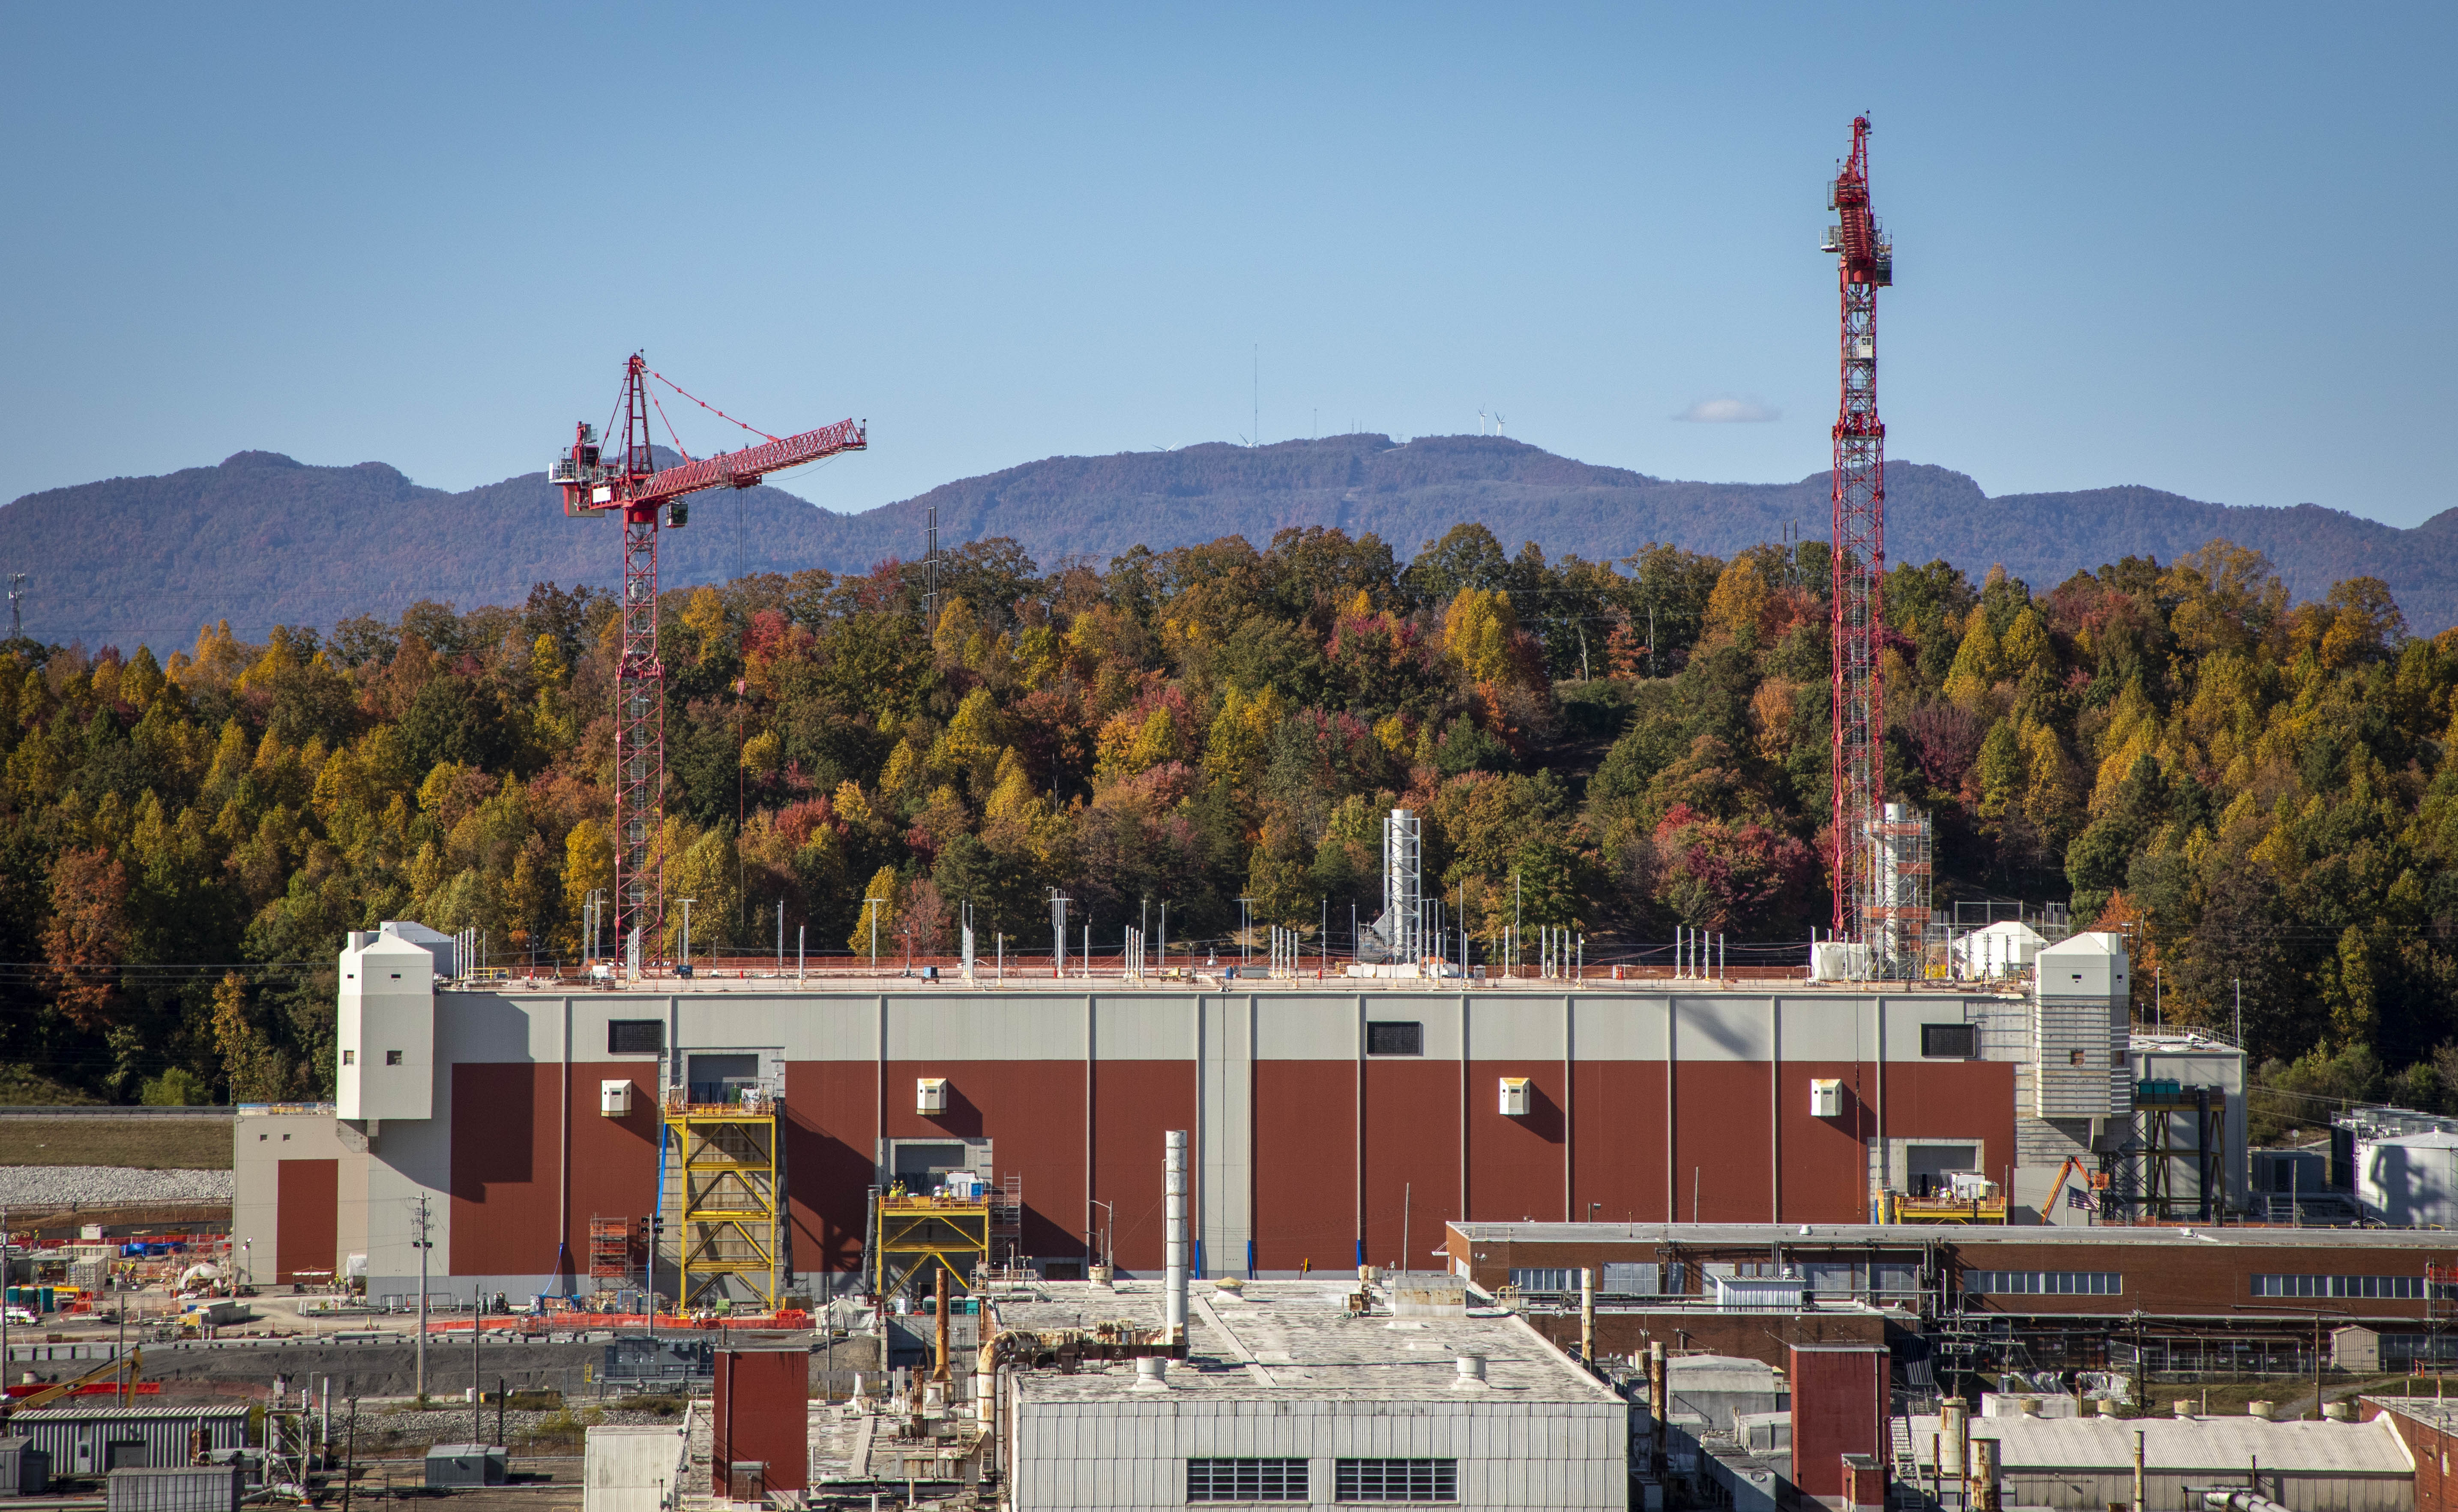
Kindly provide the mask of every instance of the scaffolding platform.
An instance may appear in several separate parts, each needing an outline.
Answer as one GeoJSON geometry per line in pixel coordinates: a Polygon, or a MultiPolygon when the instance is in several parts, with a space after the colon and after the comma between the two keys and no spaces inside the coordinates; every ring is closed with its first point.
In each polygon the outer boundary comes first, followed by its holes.
{"type": "Polygon", "coordinates": [[[881,1192],[876,1198],[873,1285],[878,1297],[892,1296],[913,1282],[929,1289],[934,1267],[948,1271],[952,1290],[970,1291],[976,1275],[989,1271],[998,1230],[1020,1232],[1020,1182],[1010,1205],[1006,1189],[987,1191],[978,1198],[881,1192]]]}
{"type": "Polygon", "coordinates": [[[632,1285],[636,1275],[636,1224],[628,1217],[592,1216],[589,1232],[588,1273],[593,1292],[620,1290],[632,1285]]]}
{"type": "Polygon", "coordinates": [[[784,1197],[778,1159],[779,1100],[757,1087],[740,1087],[725,1102],[694,1102],[687,1087],[669,1086],[660,1110],[667,1191],[665,1227],[674,1236],[683,1312],[752,1300],[770,1313],[778,1307],[783,1282],[784,1197]]]}
{"type": "Polygon", "coordinates": [[[2004,1188],[1994,1181],[1986,1183],[1985,1191],[1977,1194],[1958,1196],[1944,1192],[1925,1197],[1893,1192],[1888,1199],[1889,1215],[1885,1221],[1907,1225],[1948,1226],[2003,1225],[2008,1221],[2008,1204],[2004,1188]]]}

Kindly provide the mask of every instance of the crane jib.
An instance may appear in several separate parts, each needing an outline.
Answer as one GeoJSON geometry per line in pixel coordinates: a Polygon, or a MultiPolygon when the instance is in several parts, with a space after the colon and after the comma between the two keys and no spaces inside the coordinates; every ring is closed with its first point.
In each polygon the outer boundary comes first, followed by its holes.
{"type": "Polygon", "coordinates": [[[660,471],[644,480],[632,491],[629,502],[635,506],[653,505],[696,491],[721,487],[745,487],[766,473],[818,460],[843,451],[864,448],[866,440],[858,423],[848,419],[835,425],[730,453],[702,459],[660,471]]]}

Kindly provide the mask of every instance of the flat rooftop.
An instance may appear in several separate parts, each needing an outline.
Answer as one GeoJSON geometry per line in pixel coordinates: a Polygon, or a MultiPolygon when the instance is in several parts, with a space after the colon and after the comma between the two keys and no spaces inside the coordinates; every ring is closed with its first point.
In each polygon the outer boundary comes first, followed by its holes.
{"type": "MultiPolygon", "coordinates": [[[[1973,1418],[1968,1420],[1970,1437],[1999,1440],[2001,1468],[2008,1472],[2072,1471],[2131,1473],[2134,1434],[2143,1434],[2146,1469],[2153,1473],[2192,1473],[2240,1477],[2256,1460],[2263,1471],[2301,1475],[2409,1477],[2414,1468],[2395,1437],[2384,1422],[2281,1421],[2233,1415],[2188,1418],[1973,1418]]],[[[1918,1415],[1910,1419],[1914,1454],[1924,1467],[1930,1466],[1933,1441],[1942,1432],[1938,1417],[1918,1415]]]]}
{"type": "MultiPolygon", "coordinates": [[[[1352,1318],[1344,1306],[1355,1281],[1247,1281],[1240,1295],[1204,1280],[1189,1283],[1189,1358],[1172,1362],[1165,1376],[1169,1391],[1216,1398],[1444,1401],[1492,1400],[1558,1403],[1620,1403],[1614,1391],[1578,1367],[1517,1316],[1498,1309],[1471,1307],[1465,1317],[1393,1317],[1386,1289],[1374,1288],[1376,1314],[1352,1318]],[[1456,1357],[1463,1353],[1482,1354],[1487,1360],[1485,1387],[1457,1387],[1456,1357]]],[[[1072,1328],[1115,1318],[1157,1328],[1162,1315],[1162,1288],[1156,1282],[1119,1283],[1115,1288],[1088,1283],[1042,1283],[1030,1299],[997,1299],[993,1305],[1000,1327],[1033,1329],[1072,1328]]],[[[1161,1393],[1137,1386],[1136,1367],[1130,1360],[1067,1375],[1049,1370],[1018,1373],[1016,1389],[1029,1401],[1159,1400],[1161,1393]]]]}
{"type": "Polygon", "coordinates": [[[1662,998],[1667,995],[1862,999],[1872,997],[2028,1000],[2028,988],[1998,984],[1963,983],[1864,984],[1807,982],[1797,975],[1681,978],[1635,972],[1615,981],[1608,970],[1592,966],[1583,980],[1528,978],[1492,980],[1352,978],[1338,973],[1273,980],[1258,974],[1228,981],[1217,970],[1134,979],[1096,966],[1089,980],[1071,970],[1064,980],[1010,966],[1002,979],[985,966],[969,984],[954,968],[945,968],[936,982],[894,971],[814,970],[799,977],[790,967],[781,976],[772,967],[704,969],[690,980],[662,975],[621,986],[570,976],[512,975],[485,980],[438,979],[436,992],[514,996],[637,998],[708,994],[802,995],[1083,994],[1090,992],[1252,994],[1391,993],[1444,996],[1516,993],[1558,998],[1569,993],[1662,998]]]}
{"type": "Polygon", "coordinates": [[[1634,1243],[1707,1248],[1748,1248],[1871,1245],[1899,1249],[1944,1242],[1965,1250],[1988,1245],[2147,1247],[2167,1248],[2189,1243],[2259,1249],[2325,1247],[2354,1251],[2448,1253],[2458,1250],[2458,1233],[2449,1231],[2313,1228],[2278,1228],[2202,1225],[2081,1228],[2039,1225],[1999,1226],[1470,1222],[1453,1221],[1448,1227],[1473,1244],[1552,1245],[1565,1246],[1634,1243]]]}

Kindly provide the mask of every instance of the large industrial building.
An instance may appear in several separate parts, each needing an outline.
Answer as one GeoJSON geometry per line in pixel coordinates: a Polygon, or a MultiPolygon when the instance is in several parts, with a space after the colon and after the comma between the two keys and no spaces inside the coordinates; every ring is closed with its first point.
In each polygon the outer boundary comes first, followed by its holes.
{"type": "Polygon", "coordinates": [[[2075,1162],[2140,1127],[2135,1104],[2147,1074],[2194,1078],[2198,1145],[2160,1200],[2231,1206],[2242,1191],[2241,1059],[2228,1046],[2129,1037],[2125,952],[2114,937],[2083,935],[2040,952],[2037,991],[1810,984],[1142,980],[716,979],[574,990],[453,978],[450,945],[412,925],[355,935],[342,957],[337,1106],[241,1120],[235,1227],[260,1280],[364,1276],[372,1295],[415,1292],[424,1224],[430,1286],[524,1295],[590,1290],[608,1276],[608,1245],[657,1227],[661,1295],[819,1296],[856,1284],[878,1215],[873,1189],[981,1191],[1009,1208],[996,1257],[1064,1278],[1106,1258],[1130,1274],[1160,1265],[1160,1133],[1191,1129],[1199,1272],[1271,1276],[1371,1263],[1425,1266],[1449,1220],[1848,1224],[1883,1218],[2076,1218],[2051,1190],[2081,1191],[2075,1162]],[[713,1195],[703,1152],[722,1148],[727,1195],[713,1195]],[[684,1221],[715,1207],[736,1213],[719,1230],[684,1221]]]}

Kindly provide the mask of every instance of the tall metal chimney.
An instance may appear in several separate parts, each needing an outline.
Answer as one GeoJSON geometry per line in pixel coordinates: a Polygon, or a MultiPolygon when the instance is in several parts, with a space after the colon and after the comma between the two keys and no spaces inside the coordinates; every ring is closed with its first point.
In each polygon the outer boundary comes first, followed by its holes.
{"type": "Polygon", "coordinates": [[[1183,1343],[1187,1336],[1189,1265],[1189,1233],[1187,1167],[1188,1133],[1184,1130],[1170,1130],[1165,1133],[1165,1208],[1167,1234],[1165,1306],[1164,1318],[1170,1343],[1183,1343]]]}

